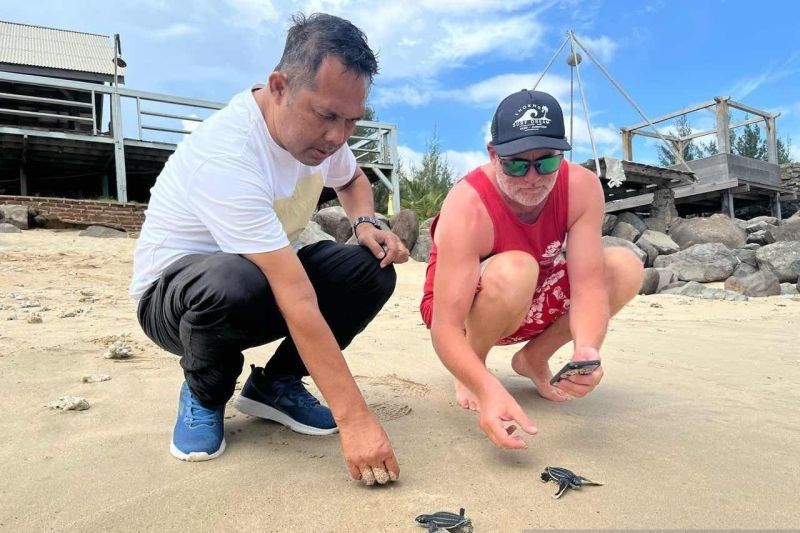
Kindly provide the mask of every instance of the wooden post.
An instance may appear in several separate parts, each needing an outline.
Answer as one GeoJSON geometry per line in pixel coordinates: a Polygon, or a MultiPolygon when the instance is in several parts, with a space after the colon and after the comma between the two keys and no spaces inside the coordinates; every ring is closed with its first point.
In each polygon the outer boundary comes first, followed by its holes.
{"type": "Polygon", "coordinates": [[[731,148],[730,145],[729,130],[730,118],[728,108],[728,103],[726,98],[716,97],[716,119],[717,143],[718,153],[730,153],[731,148]]]}
{"type": "Polygon", "coordinates": [[[622,129],[621,131],[622,139],[623,155],[623,159],[629,161],[633,161],[632,144],[632,133],[630,130],[622,129]]]}
{"type": "MultiPolygon", "coordinates": [[[[675,150],[679,155],[680,153],[680,157],[684,157],[685,155],[684,153],[685,143],[682,139],[677,141],[671,141],[672,144],[675,150]]],[[[678,162],[678,158],[676,158],[676,165],[678,162]]]]}
{"type": "Polygon", "coordinates": [[[772,203],[772,215],[780,221],[782,218],[781,208],[780,201],[780,192],[776,192],[773,198],[772,203]]]}
{"type": "Polygon", "coordinates": [[[728,215],[731,219],[735,218],[734,204],[734,200],[733,195],[730,189],[721,192],[721,213],[728,215]]]}
{"type": "Polygon", "coordinates": [[[778,157],[776,122],[775,117],[770,117],[766,119],[767,137],[766,141],[767,147],[768,163],[779,164],[778,157]]]}
{"type": "Polygon", "coordinates": [[[27,177],[22,163],[19,168],[20,188],[20,196],[28,196],[28,188],[27,177]]]}

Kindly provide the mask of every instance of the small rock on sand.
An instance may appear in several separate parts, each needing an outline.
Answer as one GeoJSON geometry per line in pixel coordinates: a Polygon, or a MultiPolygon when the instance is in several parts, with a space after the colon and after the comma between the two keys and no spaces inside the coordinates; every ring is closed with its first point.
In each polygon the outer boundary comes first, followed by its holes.
{"type": "Polygon", "coordinates": [[[47,404],[47,407],[52,409],[71,410],[86,410],[90,408],[89,403],[84,398],[69,396],[64,396],[47,404]]]}
{"type": "Polygon", "coordinates": [[[38,324],[43,322],[43,318],[41,313],[35,312],[30,314],[27,318],[27,322],[31,324],[38,324]]]}
{"type": "Polygon", "coordinates": [[[107,381],[111,380],[111,376],[106,374],[96,374],[92,375],[86,375],[82,377],[82,383],[95,383],[107,381]]]}
{"type": "Polygon", "coordinates": [[[104,356],[105,358],[110,359],[124,359],[129,358],[132,354],[132,350],[130,346],[121,341],[117,341],[111,344],[110,344],[108,349],[104,356]]]}

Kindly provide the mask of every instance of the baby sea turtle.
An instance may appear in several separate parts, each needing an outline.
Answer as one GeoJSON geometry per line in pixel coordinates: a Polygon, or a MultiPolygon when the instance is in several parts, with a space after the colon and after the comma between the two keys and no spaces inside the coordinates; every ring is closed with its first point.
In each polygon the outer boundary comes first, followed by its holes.
{"type": "Polygon", "coordinates": [[[565,493],[567,489],[579,489],[585,485],[593,485],[598,486],[604,484],[601,482],[595,482],[578,475],[567,469],[562,467],[546,467],[541,475],[542,482],[547,482],[552,481],[558,484],[558,489],[553,496],[554,499],[558,499],[565,493]]]}
{"type": "Polygon", "coordinates": [[[465,516],[465,509],[461,508],[459,514],[444,511],[431,514],[421,514],[414,519],[419,525],[428,528],[429,533],[433,533],[439,531],[458,531],[464,533],[472,532],[472,523],[470,519],[465,516]]]}

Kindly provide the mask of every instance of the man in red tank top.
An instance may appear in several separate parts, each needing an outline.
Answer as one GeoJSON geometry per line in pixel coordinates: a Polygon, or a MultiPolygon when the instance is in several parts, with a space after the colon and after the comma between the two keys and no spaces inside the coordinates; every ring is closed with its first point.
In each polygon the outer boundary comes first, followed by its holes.
{"type": "Polygon", "coordinates": [[[525,448],[525,442],[504,424],[514,420],[526,433],[535,434],[537,429],[501,383],[484,365],[492,346],[526,342],[510,361],[514,371],[531,379],[541,397],[558,402],[585,396],[597,386],[604,374],[601,366],[589,375],[573,376],[550,385],[553,375],[547,362],[557,349],[572,340],[573,362],[598,359],[610,318],[639,292],[644,266],[632,252],[622,248],[602,249],[601,232],[605,199],[597,176],[581,166],[564,161],[563,151],[572,149],[566,140],[562,109],[556,100],[545,92],[523,90],[506,97],[499,106],[492,121],[492,140],[487,146],[489,162],[469,173],[451,189],[431,230],[433,243],[420,310],[440,359],[455,377],[457,401],[462,407],[480,411],[479,426],[499,448],[525,448]],[[561,253],[565,245],[566,261],[561,253]]]}

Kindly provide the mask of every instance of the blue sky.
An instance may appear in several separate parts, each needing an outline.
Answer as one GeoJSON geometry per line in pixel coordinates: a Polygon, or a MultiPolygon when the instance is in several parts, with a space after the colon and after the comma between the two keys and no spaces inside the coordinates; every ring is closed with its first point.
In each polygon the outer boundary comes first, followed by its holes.
{"type": "MultiPolygon", "coordinates": [[[[4,1],[0,7],[1,20],[106,34],[121,33],[124,59],[128,62],[127,87],[225,102],[235,93],[266,78],[280,56],[290,13],[324,11],[348,18],[365,31],[374,49],[379,50],[381,69],[370,98],[380,120],[398,124],[401,157],[407,162],[417,161],[435,129],[452,167],[460,173],[482,162],[491,114],[499,101],[510,92],[531,86],[565,37],[565,32],[572,28],[651,118],[723,94],[750,105],[782,114],[778,121],[779,137],[791,137],[793,158],[800,161],[800,1],[656,0],[559,0],[412,0],[386,2],[373,0],[197,0],[190,3],[171,0],[66,1],[4,1]]],[[[600,155],[620,156],[619,127],[639,122],[639,116],[587,59],[581,69],[600,155]]],[[[546,76],[541,87],[553,93],[569,111],[569,73],[564,53],[546,76]]],[[[575,157],[578,161],[591,157],[586,126],[576,93],[575,157]]],[[[655,161],[654,141],[642,139],[635,144],[636,160],[655,161]]],[[[713,114],[706,110],[689,116],[694,129],[713,127],[713,114]]]]}

